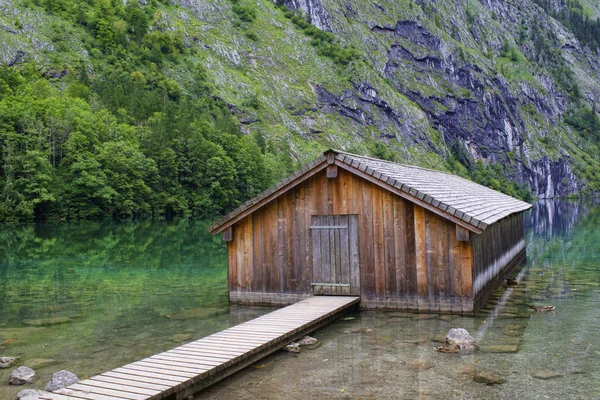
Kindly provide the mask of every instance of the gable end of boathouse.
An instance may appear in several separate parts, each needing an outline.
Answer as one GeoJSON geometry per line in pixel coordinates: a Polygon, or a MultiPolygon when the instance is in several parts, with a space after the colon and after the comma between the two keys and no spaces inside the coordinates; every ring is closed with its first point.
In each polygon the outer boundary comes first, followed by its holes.
{"type": "Polygon", "coordinates": [[[447,173],[370,158],[328,149],[323,155],[212,224],[208,230],[215,234],[221,233],[228,246],[228,276],[230,302],[242,304],[287,305],[312,295],[345,295],[360,296],[362,309],[389,309],[433,312],[472,313],[478,310],[512,270],[525,258],[523,214],[531,205],[468,180],[447,173]]]}

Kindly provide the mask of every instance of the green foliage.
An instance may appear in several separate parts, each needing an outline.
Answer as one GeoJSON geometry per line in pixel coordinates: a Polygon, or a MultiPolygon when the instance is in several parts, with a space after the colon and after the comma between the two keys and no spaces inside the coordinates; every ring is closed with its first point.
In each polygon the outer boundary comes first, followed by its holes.
{"type": "Polygon", "coordinates": [[[582,4],[579,0],[565,0],[566,7],[561,7],[558,12],[553,2],[549,0],[533,0],[554,18],[558,20],[571,30],[582,44],[589,47],[593,50],[600,50],[600,18],[594,19],[585,14],[582,4]]]}
{"type": "Polygon", "coordinates": [[[251,40],[257,42],[259,39],[258,35],[254,32],[250,30],[252,23],[256,20],[257,14],[256,6],[252,5],[245,5],[240,3],[240,0],[229,0],[232,4],[232,10],[237,18],[233,23],[234,26],[243,30],[246,37],[251,40]]]}
{"type": "MultiPolygon", "coordinates": [[[[185,68],[195,72],[185,88],[166,73],[186,60],[178,55],[188,52],[178,32],[164,29],[156,1],[142,7],[135,2],[128,3],[99,1],[71,2],[64,0],[32,1],[28,3],[30,7],[42,7],[75,25],[92,40],[86,40],[94,75],[79,64],[65,65],[69,73],[58,81],[43,76],[38,65],[28,62],[15,67],[0,67],[0,196],[0,220],[65,218],[70,219],[113,217],[191,215],[211,217],[228,211],[265,188],[291,166],[279,149],[270,148],[265,137],[246,136],[240,132],[239,124],[225,103],[214,96],[201,58],[185,68]]],[[[260,102],[253,96],[249,106],[259,110],[260,102]]],[[[246,21],[254,14],[250,11],[239,14],[246,21]]]]}
{"type": "Polygon", "coordinates": [[[386,145],[382,142],[376,141],[371,146],[370,150],[372,155],[377,158],[384,160],[391,161],[395,161],[396,158],[393,151],[386,145]]]}
{"type": "Polygon", "coordinates": [[[500,51],[501,58],[502,57],[504,57],[509,59],[513,62],[519,62],[524,60],[524,58],[522,54],[521,54],[519,50],[509,44],[508,41],[505,41],[500,51]]]}
{"type": "Polygon", "coordinates": [[[478,183],[519,199],[529,202],[532,202],[533,198],[529,186],[521,183],[511,181],[505,176],[503,164],[495,163],[486,165],[481,161],[476,161],[470,175],[472,180],[478,183]]]}
{"type": "Polygon", "coordinates": [[[565,114],[565,122],[570,125],[578,131],[579,134],[585,138],[591,139],[593,142],[600,143],[600,119],[596,111],[592,108],[582,107],[568,110],[565,114]]]}
{"type": "Polygon", "coordinates": [[[352,47],[343,47],[332,33],[321,30],[310,24],[306,17],[298,13],[293,12],[284,5],[280,5],[279,8],[284,12],[284,16],[292,21],[303,33],[311,38],[311,45],[317,49],[318,54],[332,59],[338,65],[343,66],[362,58],[362,54],[356,49],[352,47]]]}
{"type": "Polygon", "coordinates": [[[562,56],[557,38],[551,31],[541,28],[539,20],[533,21],[530,31],[530,37],[534,44],[535,60],[539,65],[547,69],[561,90],[568,95],[570,99],[576,102],[580,100],[581,96],[581,92],[573,72],[569,67],[562,56]]]}

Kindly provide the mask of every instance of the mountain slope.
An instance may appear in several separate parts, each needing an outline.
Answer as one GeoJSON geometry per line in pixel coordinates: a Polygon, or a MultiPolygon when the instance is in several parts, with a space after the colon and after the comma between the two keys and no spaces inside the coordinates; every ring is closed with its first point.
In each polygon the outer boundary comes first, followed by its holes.
{"type": "MultiPolygon", "coordinates": [[[[186,0],[129,2],[92,0],[72,4],[63,0],[31,0],[23,3],[1,0],[0,57],[9,70],[18,69],[25,80],[47,81],[55,96],[82,98],[96,117],[103,109],[111,115],[115,126],[132,128],[129,138],[151,165],[140,179],[149,189],[144,210],[115,204],[114,170],[103,178],[106,183],[97,214],[123,215],[166,212],[159,204],[167,197],[170,212],[205,214],[224,211],[294,168],[291,158],[303,163],[329,147],[455,172],[512,194],[522,193],[522,186],[509,184],[505,177],[530,188],[532,195],[545,198],[597,191],[600,180],[599,124],[594,110],[600,91],[598,50],[584,46],[560,18],[561,7],[570,10],[576,4],[592,22],[599,11],[587,2],[536,3],[528,0],[513,4],[498,0],[466,1],[398,1],[286,0],[280,6],[266,0],[186,0]],[[206,163],[195,167],[188,165],[194,154],[190,149],[190,131],[198,131],[213,153],[231,169],[225,181],[206,163]],[[233,134],[254,158],[257,170],[241,171],[238,148],[229,148],[221,133],[233,134]],[[266,174],[247,186],[243,182],[260,170],[266,174]],[[211,189],[208,198],[198,200],[192,192],[211,189]],[[164,172],[169,159],[174,163],[172,175],[164,172]],[[209,124],[211,133],[198,128],[199,121],[209,124]],[[166,155],[161,146],[170,148],[174,154],[166,155]],[[27,74],[32,65],[38,75],[27,74]]],[[[38,151],[48,153],[50,182],[73,167],[63,163],[73,128],[66,126],[58,143],[62,151],[51,150],[57,141],[48,137],[38,151]]],[[[73,212],[57,211],[57,199],[64,195],[46,187],[47,195],[35,188],[29,215],[47,213],[70,216],[73,212]]],[[[26,132],[9,118],[1,116],[7,131],[26,132]]],[[[12,183],[9,167],[2,171],[5,194],[12,183]]],[[[32,117],[47,135],[49,122],[38,115],[32,117]]],[[[90,151],[95,156],[101,153],[99,143],[90,151]]],[[[111,164],[106,155],[100,170],[111,164]]],[[[3,165],[11,156],[4,149],[3,165]]]]}

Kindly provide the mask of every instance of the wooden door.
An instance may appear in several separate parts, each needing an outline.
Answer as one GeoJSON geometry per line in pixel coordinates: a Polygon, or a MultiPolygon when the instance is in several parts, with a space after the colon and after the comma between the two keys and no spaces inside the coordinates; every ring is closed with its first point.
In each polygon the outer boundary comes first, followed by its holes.
{"type": "Polygon", "coordinates": [[[311,223],[311,239],[313,259],[313,274],[312,287],[314,295],[360,295],[360,286],[358,220],[358,215],[313,215],[311,223]]]}

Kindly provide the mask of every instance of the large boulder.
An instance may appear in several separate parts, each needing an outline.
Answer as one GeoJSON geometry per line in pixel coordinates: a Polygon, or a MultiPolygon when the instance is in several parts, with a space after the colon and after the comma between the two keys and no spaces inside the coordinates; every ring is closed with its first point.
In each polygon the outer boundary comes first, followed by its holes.
{"type": "Polygon", "coordinates": [[[40,400],[40,398],[44,395],[50,394],[48,392],[39,390],[31,389],[24,389],[17,394],[17,400],[40,400]]]}
{"type": "Polygon", "coordinates": [[[80,379],[74,374],[70,372],[65,370],[61,370],[53,374],[50,380],[46,386],[44,390],[51,392],[61,389],[76,383],[80,382],[80,379]]]}
{"type": "Polygon", "coordinates": [[[35,376],[35,371],[30,368],[25,366],[21,366],[12,372],[9,378],[9,385],[22,385],[32,383],[35,376]]]}
{"type": "Polygon", "coordinates": [[[446,338],[446,342],[444,346],[436,348],[437,350],[443,352],[458,353],[469,354],[474,352],[477,345],[475,339],[471,337],[469,333],[465,329],[461,328],[453,328],[447,333],[446,338]]]}

